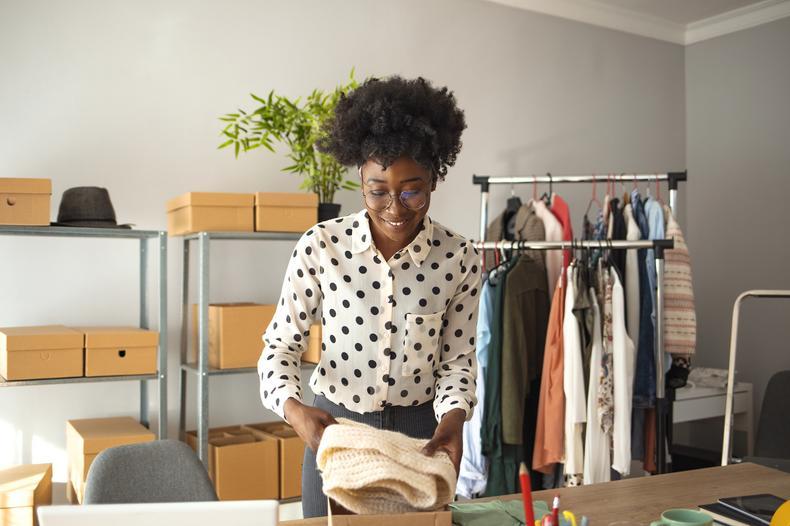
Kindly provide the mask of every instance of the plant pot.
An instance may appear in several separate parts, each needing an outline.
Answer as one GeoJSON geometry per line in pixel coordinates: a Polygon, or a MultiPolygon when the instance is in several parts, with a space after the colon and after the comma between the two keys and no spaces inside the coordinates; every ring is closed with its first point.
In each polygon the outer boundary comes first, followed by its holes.
{"type": "Polygon", "coordinates": [[[341,206],[340,204],[332,203],[319,203],[318,212],[318,221],[321,222],[337,218],[340,212],[341,206]]]}

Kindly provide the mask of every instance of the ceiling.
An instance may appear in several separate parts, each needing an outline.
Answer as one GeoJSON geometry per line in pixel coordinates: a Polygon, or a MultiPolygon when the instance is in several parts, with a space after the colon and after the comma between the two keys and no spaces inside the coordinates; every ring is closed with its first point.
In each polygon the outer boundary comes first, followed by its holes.
{"type": "Polygon", "coordinates": [[[790,17],[790,0],[487,0],[492,2],[530,11],[563,18],[684,45],[690,44],[753,27],[786,17],[790,17]]]}
{"type": "Polygon", "coordinates": [[[737,9],[762,2],[762,0],[596,0],[600,3],[663,19],[675,23],[685,25],[696,22],[737,9]]]}

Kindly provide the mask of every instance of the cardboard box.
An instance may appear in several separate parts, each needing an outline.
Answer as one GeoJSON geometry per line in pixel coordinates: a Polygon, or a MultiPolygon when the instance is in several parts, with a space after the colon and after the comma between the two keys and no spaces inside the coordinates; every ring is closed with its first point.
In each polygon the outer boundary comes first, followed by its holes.
{"type": "MultiPolygon", "coordinates": [[[[209,474],[214,484],[215,489],[220,500],[240,500],[273,499],[279,498],[278,483],[278,444],[276,439],[270,435],[238,426],[231,426],[209,430],[209,474]]],[[[186,442],[197,451],[197,438],[195,430],[186,433],[186,442]]]]}
{"type": "Polygon", "coordinates": [[[328,518],[328,526],[392,526],[406,524],[410,526],[452,526],[452,512],[448,511],[439,511],[435,512],[427,512],[396,514],[366,515],[340,515],[330,514],[328,518]]]}
{"type": "Polygon", "coordinates": [[[50,225],[52,184],[50,179],[0,178],[0,225],[41,226],[46,226],[50,225]]]}
{"type": "Polygon", "coordinates": [[[157,370],[157,350],[159,334],[155,331],[151,331],[133,327],[81,327],[76,329],[84,334],[85,364],[85,376],[109,376],[155,374],[157,370]]]}
{"type": "Polygon", "coordinates": [[[282,500],[301,496],[302,469],[305,444],[289,424],[282,422],[270,422],[272,423],[250,424],[243,427],[247,429],[265,433],[276,438],[278,444],[279,464],[279,493],[282,500]]]}
{"type": "Polygon", "coordinates": [[[79,504],[73,485],[70,480],[67,480],[65,484],[66,486],[66,496],[67,502],[74,505],[79,504]]]}
{"type": "MultiPolygon", "coordinates": [[[[209,305],[208,327],[209,335],[209,366],[218,369],[226,369],[256,367],[263,348],[262,336],[274,315],[277,305],[266,305],[251,303],[224,303],[209,305]]],[[[198,342],[197,323],[197,305],[193,305],[192,355],[189,362],[196,363],[198,342]]]]}
{"type": "Polygon", "coordinates": [[[37,525],[37,507],[44,505],[50,505],[52,501],[52,464],[36,464],[34,465],[22,465],[0,470],[0,525],[19,526],[32,526],[37,525]]]}
{"type": "Polygon", "coordinates": [[[49,326],[0,328],[0,374],[8,381],[32,379],[78,377],[83,375],[83,334],[77,331],[58,324],[49,326]]]}
{"type": "Polygon", "coordinates": [[[227,193],[191,192],[182,195],[167,202],[168,223],[168,235],[176,236],[205,231],[239,231],[252,232],[254,228],[254,194],[227,193]]]}
{"type": "Polygon", "coordinates": [[[318,195],[314,193],[266,193],[260,192],[255,194],[255,231],[261,231],[302,233],[317,223],[318,195]]]}
{"type": "Polygon", "coordinates": [[[312,324],[310,328],[310,333],[308,341],[308,349],[301,355],[301,362],[306,363],[319,364],[321,354],[322,332],[322,327],[320,323],[316,324],[312,324]]]}
{"type": "Polygon", "coordinates": [[[81,503],[84,495],[84,487],[88,472],[91,464],[98,454],[105,449],[115,446],[153,441],[156,437],[152,432],[131,417],[116,417],[108,418],[69,420],[66,424],[66,442],[69,474],[68,478],[71,482],[78,501],[81,503]]]}

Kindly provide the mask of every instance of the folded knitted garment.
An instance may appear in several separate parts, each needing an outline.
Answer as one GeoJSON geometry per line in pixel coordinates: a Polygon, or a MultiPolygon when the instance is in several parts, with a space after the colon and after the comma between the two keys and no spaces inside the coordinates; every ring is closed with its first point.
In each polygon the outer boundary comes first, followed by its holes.
{"type": "Polygon", "coordinates": [[[338,424],[326,427],[317,454],[317,465],[322,474],[324,493],[348,510],[358,514],[396,513],[433,510],[444,506],[453,500],[456,482],[456,472],[448,455],[441,450],[429,458],[420,451],[429,440],[413,439],[401,433],[381,430],[345,419],[338,419],[338,424]]]}

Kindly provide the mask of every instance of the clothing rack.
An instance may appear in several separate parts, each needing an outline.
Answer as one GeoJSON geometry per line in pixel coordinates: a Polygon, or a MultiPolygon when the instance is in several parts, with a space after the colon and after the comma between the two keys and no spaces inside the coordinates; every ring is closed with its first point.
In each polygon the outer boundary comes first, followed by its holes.
{"type": "Polygon", "coordinates": [[[629,241],[617,240],[599,240],[548,242],[512,241],[485,241],[488,219],[489,197],[489,184],[503,184],[576,183],[657,181],[668,181],[670,196],[670,210],[676,212],[678,182],[687,180],[687,171],[650,174],[568,174],[556,175],[548,173],[544,176],[495,177],[479,175],[473,175],[473,184],[480,185],[481,189],[480,242],[473,243],[476,248],[486,250],[521,250],[525,249],[538,250],[570,250],[578,248],[621,249],[653,249],[656,268],[656,322],[655,339],[656,387],[656,466],[659,474],[667,473],[666,456],[666,440],[669,435],[666,420],[670,412],[665,388],[664,359],[664,336],[663,332],[664,294],[663,286],[664,270],[664,251],[674,248],[674,239],[629,241]]]}

